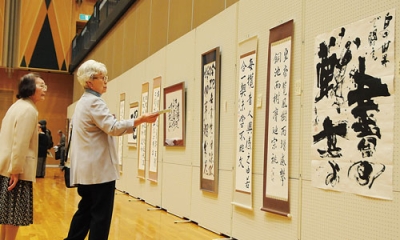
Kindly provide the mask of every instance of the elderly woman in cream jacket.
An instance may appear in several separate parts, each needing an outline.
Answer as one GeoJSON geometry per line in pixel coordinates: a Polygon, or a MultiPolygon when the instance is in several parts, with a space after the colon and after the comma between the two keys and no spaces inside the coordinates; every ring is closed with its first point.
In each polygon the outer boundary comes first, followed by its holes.
{"type": "Polygon", "coordinates": [[[16,239],[19,226],[26,226],[33,223],[33,183],[35,181],[38,152],[38,112],[36,104],[45,99],[47,88],[43,79],[36,73],[29,73],[22,77],[18,86],[17,100],[7,111],[1,123],[0,138],[0,222],[1,226],[0,235],[0,240],[7,239],[16,239]]]}
{"type": "Polygon", "coordinates": [[[114,136],[119,136],[133,132],[135,127],[142,123],[152,123],[156,121],[160,113],[150,113],[142,115],[135,119],[123,120],[118,121],[110,111],[103,99],[101,98],[101,94],[106,92],[108,79],[106,66],[102,63],[92,60],[88,60],[81,65],[77,72],[77,79],[85,91],[77,103],[72,120],[71,151],[70,155],[71,165],[70,178],[72,184],[77,186],[77,190],[81,198],[78,208],[72,219],[67,239],[84,239],[89,232],[89,239],[95,240],[108,239],[113,209],[115,190],[115,183],[119,176],[117,151],[114,136]]]}

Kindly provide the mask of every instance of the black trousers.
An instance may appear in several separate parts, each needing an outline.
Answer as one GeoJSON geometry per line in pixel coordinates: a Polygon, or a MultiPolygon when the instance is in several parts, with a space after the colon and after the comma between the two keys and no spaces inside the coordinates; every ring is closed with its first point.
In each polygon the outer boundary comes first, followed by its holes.
{"type": "Polygon", "coordinates": [[[115,181],[105,183],[90,185],[78,185],[77,189],[78,193],[81,197],[81,199],[78,205],[78,209],[74,215],[71,222],[68,237],[64,240],[84,240],[89,231],[89,240],[107,240],[109,233],[113,210],[115,191],[115,181]]]}

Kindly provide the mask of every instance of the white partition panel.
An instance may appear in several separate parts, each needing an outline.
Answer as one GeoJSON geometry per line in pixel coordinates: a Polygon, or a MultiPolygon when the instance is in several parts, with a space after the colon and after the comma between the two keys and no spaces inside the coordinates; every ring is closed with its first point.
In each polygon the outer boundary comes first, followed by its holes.
{"type": "MultiPolygon", "coordinates": [[[[136,148],[129,147],[125,137],[123,149],[123,174],[117,184],[117,188],[181,217],[187,218],[210,230],[242,240],[286,239],[297,240],[344,239],[397,239],[400,234],[399,222],[400,214],[400,150],[399,143],[400,129],[397,125],[400,119],[399,101],[396,95],[394,109],[393,200],[380,200],[348,193],[323,190],[311,186],[311,122],[315,68],[315,36],[394,8],[399,16],[400,1],[387,0],[377,1],[356,0],[352,1],[339,0],[335,1],[306,0],[298,1],[286,0],[276,1],[254,0],[241,0],[183,36],[110,82],[108,92],[102,96],[112,111],[117,114],[120,93],[126,93],[126,108],[132,102],[140,101],[141,83],[151,82],[154,77],[162,76],[162,88],[184,81],[186,88],[186,145],[182,147],[171,147],[159,146],[159,181],[155,184],[137,177],[138,152],[136,148]],[[289,192],[291,218],[280,216],[259,210],[262,206],[264,153],[266,90],[269,29],[293,19],[294,23],[292,58],[292,77],[290,97],[289,192]],[[257,102],[255,112],[253,143],[253,209],[249,210],[231,205],[234,188],[235,134],[237,55],[238,43],[253,36],[257,36],[258,42],[255,98],[257,102]],[[218,46],[221,52],[221,63],[219,179],[218,193],[206,193],[200,190],[200,172],[201,110],[201,54],[218,46]]],[[[395,59],[396,63],[394,95],[400,90],[400,84],[395,84],[400,78],[400,48],[400,17],[395,18],[395,59]]],[[[72,116],[75,103],[68,108],[68,117],[72,116]]],[[[160,123],[160,143],[163,138],[163,127],[160,123]]]]}

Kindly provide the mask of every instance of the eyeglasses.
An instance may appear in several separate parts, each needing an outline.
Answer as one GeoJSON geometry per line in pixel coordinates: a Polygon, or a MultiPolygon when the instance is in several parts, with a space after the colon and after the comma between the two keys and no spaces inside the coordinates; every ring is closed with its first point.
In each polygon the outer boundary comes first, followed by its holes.
{"type": "Polygon", "coordinates": [[[99,77],[95,76],[92,76],[91,79],[96,80],[96,79],[103,80],[103,82],[107,83],[108,81],[108,76],[103,76],[99,77]]]}
{"type": "Polygon", "coordinates": [[[47,85],[43,84],[37,84],[37,86],[39,86],[42,90],[47,91],[47,85]]]}

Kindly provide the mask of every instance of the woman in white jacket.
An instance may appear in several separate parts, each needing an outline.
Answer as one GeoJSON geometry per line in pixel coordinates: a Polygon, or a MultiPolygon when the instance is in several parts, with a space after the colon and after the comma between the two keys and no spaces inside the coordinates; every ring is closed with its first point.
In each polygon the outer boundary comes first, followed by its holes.
{"type": "Polygon", "coordinates": [[[101,98],[101,94],[106,92],[107,88],[107,70],[104,64],[93,60],[88,60],[81,65],[77,72],[77,79],[85,91],[76,105],[72,121],[71,148],[70,156],[71,162],[70,178],[72,186],[76,184],[78,193],[81,197],[77,210],[72,219],[68,235],[67,240],[84,240],[89,231],[89,240],[104,240],[108,239],[113,209],[115,190],[115,183],[119,176],[117,151],[114,136],[120,136],[124,134],[132,133],[135,127],[142,123],[154,123],[159,115],[158,113],[151,113],[140,116],[135,119],[124,120],[118,121],[110,111],[103,99],[101,98]]]}
{"type": "Polygon", "coordinates": [[[21,78],[18,88],[17,100],[8,110],[2,121],[0,133],[0,219],[1,229],[0,240],[11,239],[15,239],[20,226],[26,226],[33,223],[33,191],[32,184],[36,179],[36,171],[38,151],[38,112],[36,106],[37,102],[44,100],[47,88],[43,79],[38,74],[30,73],[21,78]]]}

